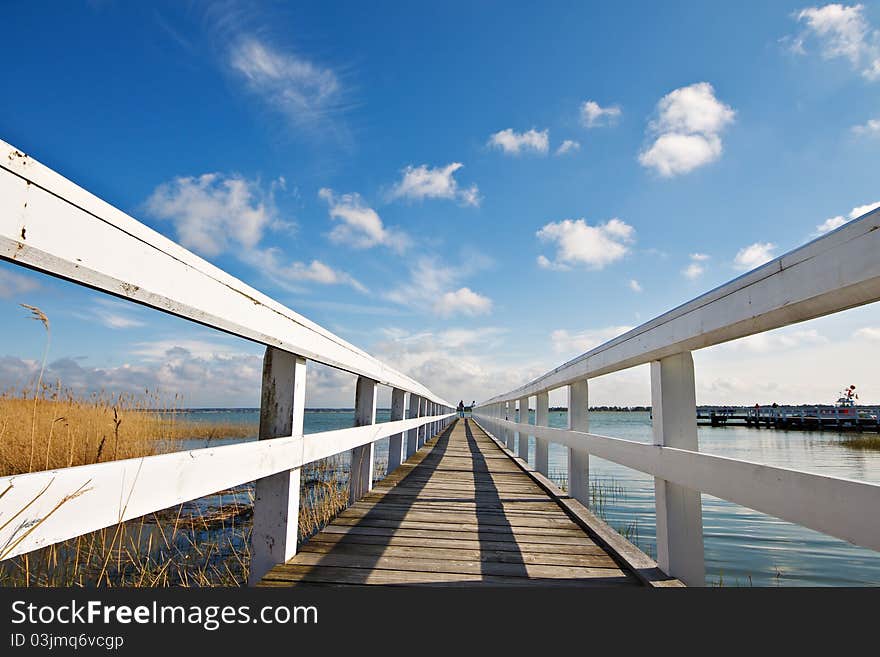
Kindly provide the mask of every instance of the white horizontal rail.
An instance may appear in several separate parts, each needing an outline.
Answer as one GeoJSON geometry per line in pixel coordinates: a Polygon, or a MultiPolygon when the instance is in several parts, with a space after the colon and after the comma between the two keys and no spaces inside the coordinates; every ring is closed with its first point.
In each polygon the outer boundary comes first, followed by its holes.
{"type": "Polygon", "coordinates": [[[880,550],[880,485],[871,483],[815,474],[702,453],[569,430],[520,423],[477,415],[480,425],[496,426],[571,447],[586,449],[590,454],[642,472],[794,523],[875,550],[880,550]]]}
{"type": "Polygon", "coordinates": [[[419,383],[199,257],[97,197],[8,144],[0,140],[0,258],[121,297],[184,318],[362,376],[446,405],[451,405],[419,383]]]}
{"type": "Polygon", "coordinates": [[[833,313],[875,301],[880,298],[880,207],[832,232],[782,256],[654,319],[548,372],[525,385],[482,402],[478,406],[518,399],[558,388],[567,384],[658,360],[671,355],[702,348],[833,313]]]}
{"type": "Polygon", "coordinates": [[[0,558],[8,558],[157,511],[228,488],[302,466],[313,461],[399,433],[455,416],[449,413],[311,434],[184,451],[167,454],[4,477],[0,478],[0,558]]]}

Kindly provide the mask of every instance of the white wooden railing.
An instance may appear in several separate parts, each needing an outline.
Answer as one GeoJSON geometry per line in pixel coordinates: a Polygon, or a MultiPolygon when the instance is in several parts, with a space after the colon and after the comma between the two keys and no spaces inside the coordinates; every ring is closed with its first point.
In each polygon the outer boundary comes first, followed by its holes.
{"type": "Polygon", "coordinates": [[[301,466],[346,451],[351,451],[350,500],[355,502],[372,487],[374,442],[389,436],[389,473],[455,416],[449,403],[419,383],[214,266],[69,181],[12,146],[0,140],[0,258],[233,334],[265,345],[259,433],[259,441],[0,478],[0,559],[8,558],[237,485],[256,480],[250,579],[253,584],[274,565],[292,557],[296,550],[301,466]],[[357,374],[354,428],[303,435],[304,400],[308,359],[357,374]],[[376,393],[378,383],[392,387],[391,422],[376,424],[376,393]]]}
{"type": "Polygon", "coordinates": [[[512,450],[518,441],[518,456],[528,460],[528,436],[535,436],[535,468],[547,475],[549,441],[568,446],[569,495],[589,506],[589,455],[593,455],[655,476],[658,566],[689,585],[704,585],[705,578],[700,492],[705,493],[880,551],[880,485],[809,473],[699,453],[692,351],[880,300],[880,208],[850,223],[623,334],[520,387],[480,403],[474,411],[477,421],[512,450]],[[650,362],[654,445],[589,433],[588,379],[650,362]],[[548,428],[548,396],[551,390],[568,389],[568,429],[548,428]],[[536,424],[529,423],[528,407],[535,396],[536,424]],[[517,401],[521,415],[515,419],[517,401]]]}

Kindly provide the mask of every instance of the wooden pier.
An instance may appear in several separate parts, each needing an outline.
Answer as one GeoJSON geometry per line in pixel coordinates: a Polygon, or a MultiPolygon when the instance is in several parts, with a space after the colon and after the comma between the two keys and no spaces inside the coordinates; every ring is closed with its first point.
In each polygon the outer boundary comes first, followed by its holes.
{"type": "MultiPolygon", "coordinates": [[[[880,485],[700,452],[698,422],[728,424],[739,421],[733,414],[697,418],[693,351],[880,301],[880,208],[662,314],[512,389],[475,404],[472,419],[455,419],[454,403],[412,378],[194,254],[92,194],[10,144],[0,141],[0,259],[264,345],[259,440],[24,474],[0,478],[0,562],[249,482],[256,482],[248,584],[279,585],[622,585],[706,584],[701,494],[710,495],[880,552],[880,485]],[[590,460],[595,456],[654,477],[657,559],[656,564],[590,512],[590,460]],[[650,363],[653,440],[647,443],[593,433],[590,428],[590,379],[650,363]],[[352,506],[302,547],[297,542],[302,468],[345,452],[352,465],[348,491],[352,506]],[[308,371],[315,362],[356,376],[354,427],[305,434],[304,415],[308,371]],[[550,444],[567,449],[567,495],[548,481],[550,444]],[[567,427],[550,427],[549,397],[560,392],[568,397],[567,427]],[[374,446],[387,438],[389,476],[373,488],[374,446]],[[391,389],[391,414],[388,422],[376,422],[377,388],[391,389]]],[[[852,418],[835,411],[834,429],[878,430],[877,415],[859,409],[852,418]]],[[[788,414],[776,408],[769,425],[810,428],[812,415],[802,409],[788,414]]],[[[753,426],[766,426],[769,418],[761,413],[753,426]]]]}
{"type": "Polygon", "coordinates": [[[810,407],[800,406],[766,406],[757,408],[743,407],[697,408],[697,425],[718,427],[731,426],[744,426],[752,428],[769,428],[786,430],[856,432],[880,432],[880,409],[863,407],[849,407],[821,406],[810,407]]]}
{"type": "Polygon", "coordinates": [[[602,533],[613,532],[584,509],[573,518],[560,502],[573,503],[551,485],[547,486],[471,420],[457,420],[319,533],[308,540],[287,563],[276,566],[264,576],[261,586],[321,585],[340,586],[363,585],[460,586],[484,584],[506,586],[636,586],[644,584],[681,585],[678,581],[651,569],[657,565],[619,538],[622,555],[603,543],[602,533]]]}

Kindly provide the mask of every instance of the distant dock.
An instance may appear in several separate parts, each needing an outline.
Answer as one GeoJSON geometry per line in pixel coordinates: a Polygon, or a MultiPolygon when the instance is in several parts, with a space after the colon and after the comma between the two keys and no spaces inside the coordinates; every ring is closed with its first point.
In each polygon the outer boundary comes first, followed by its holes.
{"type": "Polygon", "coordinates": [[[758,429],[763,428],[814,431],[835,431],[880,432],[880,408],[874,407],[844,406],[825,405],[809,407],[801,406],[721,407],[701,407],[697,409],[697,425],[718,427],[729,426],[745,426],[758,429]]]}

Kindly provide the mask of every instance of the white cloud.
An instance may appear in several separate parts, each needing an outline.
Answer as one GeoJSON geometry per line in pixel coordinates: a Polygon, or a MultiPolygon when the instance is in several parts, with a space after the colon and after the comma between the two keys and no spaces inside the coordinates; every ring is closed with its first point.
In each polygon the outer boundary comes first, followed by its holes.
{"type": "Polygon", "coordinates": [[[850,219],[855,219],[876,209],[880,206],[880,201],[854,207],[849,214],[850,219]]]}
{"type": "Polygon", "coordinates": [[[394,363],[395,367],[417,380],[426,382],[433,391],[455,403],[462,398],[467,404],[472,400],[480,401],[489,395],[513,388],[542,373],[551,363],[534,363],[522,358],[513,362],[501,339],[504,330],[492,327],[475,329],[454,329],[439,332],[423,331],[413,332],[396,328],[382,330],[382,337],[369,351],[386,362],[394,363]]]}
{"type": "Polygon", "coordinates": [[[437,334],[440,345],[449,349],[458,349],[471,346],[483,348],[491,344],[497,344],[499,337],[507,332],[506,329],[495,327],[483,327],[474,329],[467,329],[455,328],[442,331],[437,334]]]}
{"type": "Polygon", "coordinates": [[[347,273],[333,268],[318,260],[312,260],[309,264],[294,262],[288,266],[280,269],[279,274],[283,277],[293,281],[309,281],[327,285],[348,285],[361,292],[367,291],[364,285],[347,273]]]}
{"type": "Polygon", "coordinates": [[[851,130],[854,134],[875,137],[880,137],[880,119],[870,119],[865,124],[853,126],[851,130]]]}
{"type": "Polygon", "coordinates": [[[860,4],[851,6],[834,3],[819,7],[805,8],[797,14],[797,20],[805,25],[805,31],[793,40],[797,45],[797,53],[806,54],[804,44],[807,38],[814,37],[818,42],[824,59],[844,58],[867,79],[874,80],[880,78],[880,33],[869,24],[864,14],[864,6],[860,4]]]}
{"type": "Polygon", "coordinates": [[[628,284],[630,289],[634,292],[639,293],[643,291],[642,285],[635,279],[631,279],[628,284]]]}
{"type": "Polygon", "coordinates": [[[169,351],[176,349],[184,349],[194,357],[205,360],[237,358],[248,353],[240,347],[229,342],[197,338],[166,338],[134,343],[130,348],[130,353],[147,362],[163,360],[169,351]]]}
{"type": "Polygon", "coordinates": [[[462,281],[480,270],[489,266],[489,262],[477,254],[465,254],[461,265],[454,265],[448,259],[442,262],[434,256],[419,257],[410,268],[409,280],[388,292],[385,297],[395,303],[445,318],[460,314],[470,316],[486,314],[490,313],[493,305],[491,299],[466,287],[460,285],[462,281]]]}
{"type": "Polygon", "coordinates": [[[611,106],[603,108],[599,104],[592,100],[588,100],[583,102],[580,108],[581,120],[585,127],[590,128],[606,126],[615,123],[622,113],[619,106],[611,106]]]}
{"type": "Polygon", "coordinates": [[[100,311],[96,314],[103,325],[113,329],[121,329],[134,328],[144,326],[144,322],[133,318],[117,314],[107,311],[100,311]]]}
{"type": "Polygon", "coordinates": [[[880,342],[880,328],[876,327],[863,327],[854,332],[853,336],[854,338],[880,342]]]}
{"type": "Polygon", "coordinates": [[[92,323],[96,318],[102,325],[115,330],[141,327],[147,324],[131,313],[138,313],[141,309],[138,305],[106,297],[101,297],[94,300],[94,305],[88,313],[74,312],[75,317],[92,323]]]}
{"type": "Polygon", "coordinates": [[[743,351],[762,354],[769,353],[775,353],[784,349],[792,349],[822,345],[828,343],[828,338],[819,333],[817,329],[800,329],[782,328],[741,338],[718,346],[722,350],[743,351]]]}
{"type": "Polygon", "coordinates": [[[460,188],[454,177],[454,173],[463,167],[463,163],[453,162],[444,167],[430,168],[424,164],[417,167],[410,165],[403,170],[403,176],[400,182],[395,185],[390,194],[391,199],[404,198],[419,200],[427,198],[438,198],[456,200],[465,206],[478,206],[480,202],[479,191],[476,183],[465,189],[460,188]]]}
{"type": "Polygon", "coordinates": [[[815,235],[820,235],[836,229],[848,222],[848,220],[842,216],[836,216],[827,219],[822,223],[816,226],[815,235]]]}
{"type": "MultiPolygon", "coordinates": [[[[179,177],[158,186],[146,202],[147,212],[156,217],[173,222],[179,243],[211,258],[229,250],[239,259],[260,271],[268,278],[284,287],[290,282],[304,281],[326,284],[346,284],[365,292],[364,287],[350,275],[334,270],[324,263],[314,260],[308,265],[301,262],[284,263],[281,249],[274,247],[261,248],[260,244],[267,231],[288,228],[292,225],[279,219],[273,198],[275,187],[284,187],[285,181],[281,178],[271,184],[267,192],[257,182],[246,180],[240,176],[212,173],[194,177],[179,177]]],[[[407,240],[402,234],[384,229],[377,215],[371,209],[362,207],[357,196],[344,196],[337,201],[329,190],[322,190],[322,197],[331,202],[331,217],[334,211],[347,222],[330,234],[338,241],[350,240],[359,245],[382,243],[402,249],[407,240]]],[[[123,318],[105,313],[104,322],[115,329],[134,326],[123,318]]]]}
{"type": "Polygon", "coordinates": [[[775,244],[767,242],[757,242],[739,250],[736,255],[734,260],[734,264],[737,269],[744,270],[751,270],[771,260],[775,257],[774,250],[777,248],[775,244]]]}
{"type": "Polygon", "coordinates": [[[722,152],[722,142],[717,136],[713,135],[706,136],[697,134],[689,135],[671,133],[661,135],[656,139],[649,149],[640,154],[639,161],[643,166],[655,169],[662,177],[671,177],[686,173],[717,160],[722,152]]]}
{"type": "Polygon", "coordinates": [[[879,207],[880,207],[880,201],[852,208],[847,218],[840,215],[829,218],[817,226],[813,236],[819,236],[840,227],[849,221],[860,217],[879,207]]]}
{"type": "Polygon", "coordinates": [[[639,161],[643,166],[655,169],[662,177],[670,177],[686,173],[717,160],[721,156],[723,148],[720,135],[724,128],[734,120],[735,110],[717,99],[712,84],[701,82],[674,90],[662,98],[657,105],[658,118],[649,124],[649,133],[654,136],[653,144],[639,154],[639,161]]]}
{"type": "Polygon", "coordinates": [[[410,244],[410,238],[404,233],[396,229],[385,227],[377,212],[366,205],[358,194],[344,194],[337,197],[331,189],[323,188],[319,191],[319,197],[328,202],[330,218],[341,222],[334,227],[329,236],[332,242],[346,244],[361,249],[382,245],[399,252],[404,251],[410,244]]]}
{"type": "Polygon", "coordinates": [[[556,353],[572,357],[586,352],[632,329],[634,327],[622,325],[573,332],[563,329],[554,330],[550,336],[552,346],[556,353]]]}
{"type": "Polygon", "coordinates": [[[178,241],[184,246],[210,257],[218,255],[232,247],[241,247],[247,250],[254,249],[262,238],[266,230],[279,224],[271,192],[264,192],[257,182],[247,180],[237,175],[226,175],[218,173],[210,173],[195,177],[179,177],[158,186],[146,202],[147,213],[160,219],[171,221],[174,225],[178,241]]]}
{"type": "Polygon", "coordinates": [[[635,229],[616,217],[596,226],[589,225],[583,218],[575,220],[567,219],[546,224],[536,234],[543,241],[556,245],[557,251],[553,261],[542,255],[537,258],[540,267],[555,269],[566,269],[575,265],[584,265],[592,269],[600,269],[624,257],[629,251],[628,244],[634,240],[635,229]]]}
{"type": "Polygon", "coordinates": [[[10,271],[6,269],[0,269],[0,298],[5,299],[9,299],[33,292],[41,288],[38,281],[29,276],[10,271]]]}
{"type": "Polygon", "coordinates": [[[456,314],[469,315],[467,316],[484,315],[490,313],[492,308],[492,301],[487,297],[474,292],[465,286],[457,290],[446,292],[434,303],[434,312],[441,317],[449,317],[456,314]]]}
{"type": "MultiPolygon", "coordinates": [[[[49,362],[43,380],[59,381],[63,387],[83,396],[95,393],[130,394],[142,398],[146,389],[178,407],[195,406],[228,406],[237,407],[258,405],[262,363],[260,354],[204,341],[194,340],[163,340],[136,345],[130,355],[146,354],[142,360],[109,366],[92,366],[82,359],[66,357],[49,362]]],[[[0,385],[20,388],[34,381],[41,365],[38,362],[8,356],[0,358],[0,385]]]]}
{"type": "Polygon", "coordinates": [[[699,263],[693,262],[686,267],[682,272],[685,277],[691,280],[695,280],[702,276],[703,273],[705,273],[705,267],[699,263]]]}
{"type": "Polygon", "coordinates": [[[710,257],[709,255],[700,253],[692,253],[689,257],[691,261],[689,265],[682,270],[682,274],[687,278],[691,280],[695,280],[702,276],[706,269],[705,263],[710,257]]]}
{"type": "Polygon", "coordinates": [[[581,146],[579,142],[572,140],[564,140],[560,146],[557,149],[555,153],[557,155],[562,155],[576,152],[580,150],[581,146]]]}
{"type": "Polygon", "coordinates": [[[321,67],[295,54],[275,49],[253,36],[239,39],[231,49],[229,62],[233,70],[243,78],[251,90],[258,95],[271,107],[285,115],[290,121],[299,126],[312,125],[342,109],[344,91],[336,73],[331,69],[321,67]]]}
{"type": "Polygon", "coordinates": [[[526,151],[533,151],[545,155],[549,149],[549,130],[538,131],[531,129],[522,133],[517,133],[509,128],[491,135],[488,142],[489,146],[500,148],[505,154],[516,155],[526,151]]]}

